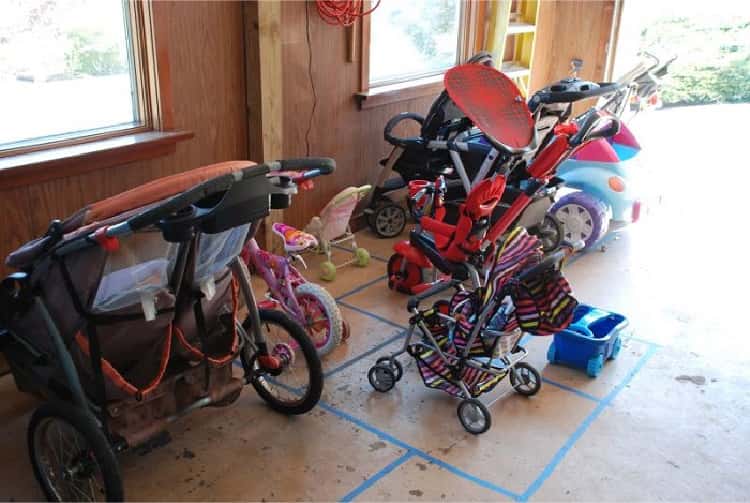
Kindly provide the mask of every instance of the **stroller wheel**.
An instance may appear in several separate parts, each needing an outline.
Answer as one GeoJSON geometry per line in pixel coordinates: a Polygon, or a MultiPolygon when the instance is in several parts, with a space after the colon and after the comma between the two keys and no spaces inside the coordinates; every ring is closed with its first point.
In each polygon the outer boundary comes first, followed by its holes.
{"type": "Polygon", "coordinates": [[[373,388],[377,391],[382,392],[390,391],[395,385],[396,381],[396,375],[391,366],[386,363],[377,363],[375,366],[371,367],[368,373],[368,379],[373,388]]]}
{"type": "Polygon", "coordinates": [[[526,362],[519,362],[510,370],[510,381],[513,388],[517,393],[526,396],[533,396],[541,389],[541,376],[537,370],[526,362]]]}
{"type": "Polygon", "coordinates": [[[336,267],[331,261],[326,261],[321,264],[321,272],[320,277],[325,281],[333,281],[336,276],[336,267]]]}
{"type": "Polygon", "coordinates": [[[486,432],[491,426],[491,416],[485,405],[477,399],[465,399],[459,405],[457,411],[458,417],[462,425],[467,432],[476,435],[486,432]]]}
{"type": "Polygon", "coordinates": [[[397,382],[400,381],[403,375],[403,368],[401,364],[397,359],[385,356],[380,358],[376,361],[376,365],[383,363],[390,366],[394,373],[395,379],[397,382]]]}
{"type": "Polygon", "coordinates": [[[372,217],[372,228],[379,237],[384,238],[389,238],[397,236],[404,230],[406,223],[406,212],[402,207],[392,202],[388,201],[377,206],[374,211],[372,217]]]}
{"type": "Polygon", "coordinates": [[[124,495],[121,476],[115,455],[103,433],[99,428],[91,414],[67,404],[61,403],[45,403],[34,412],[28,428],[28,447],[34,473],[46,496],[49,501],[124,501],[124,495]]]}

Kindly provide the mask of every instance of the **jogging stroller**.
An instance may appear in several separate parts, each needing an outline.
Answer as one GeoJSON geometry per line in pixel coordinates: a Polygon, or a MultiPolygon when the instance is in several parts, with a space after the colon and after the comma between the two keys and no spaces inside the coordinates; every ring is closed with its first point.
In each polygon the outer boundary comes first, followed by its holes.
{"type": "Polygon", "coordinates": [[[0,289],[0,346],[8,361],[19,390],[40,395],[47,401],[33,413],[28,431],[30,458],[37,480],[49,500],[123,500],[123,488],[115,453],[155,440],[178,417],[205,406],[226,406],[238,399],[244,384],[251,384],[273,409],[288,414],[304,413],[316,405],[323,387],[319,357],[303,328],[278,311],[258,310],[244,263],[237,258],[246,239],[253,236],[270,208],[288,208],[297,182],[334,170],[333,160],[303,159],[256,165],[246,161],[224,162],[161,179],[85,207],[64,221],[53,221],[46,234],[9,255],[7,264],[20,270],[4,280],[0,289]],[[249,314],[244,322],[239,318],[240,294],[249,314]],[[234,375],[233,362],[240,359],[242,375],[234,375]],[[282,170],[299,172],[294,176],[277,174],[282,170]]]}
{"type": "Polygon", "coordinates": [[[476,398],[494,389],[507,375],[514,390],[522,395],[533,396],[541,388],[541,377],[538,371],[523,360],[528,353],[520,343],[524,332],[536,335],[550,335],[567,327],[571,322],[577,302],[572,296],[570,287],[559,271],[559,265],[573,247],[565,247],[543,258],[540,241],[518,226],[498,248],[481,286],[470,291],[464,289],[461,279],[451,278],[437,283],[427,290],[409,299],[408,308],[412,315],[403,348],[398,352],[379,358],[368,374],[368,379],[374,389],[381,392],[389,391],[402,376],[403,368],[397,357],[406,352],[415,359],[422,379],[427,387],[441,390],[462,399],[458,407],[458,418],[468,433],[481,434],[491,427],[491,415],[486,406],[476,398]],[[439,299],[431,308],[419,310],[419,302],[450,289],[457,290],[449,301],[439,299]]]}

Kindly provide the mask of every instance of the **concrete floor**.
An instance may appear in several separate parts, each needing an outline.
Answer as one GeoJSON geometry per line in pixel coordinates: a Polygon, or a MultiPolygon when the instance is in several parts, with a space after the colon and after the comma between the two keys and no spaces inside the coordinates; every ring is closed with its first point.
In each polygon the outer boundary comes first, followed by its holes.
{"type": "MultiPolygon", "coordinates": [[[[565,270],[579,300],[625,313],[632,321],[619,359],[608,363],[597,380],[578,371],[546,363],[545,354],[550,338],[531,338],[529,361],[544,373],[545,382],[539,394],[530,399],[513,394],[505,382],[483,398],[493,414],[493,429],[477,438],[464,432],[456,417],[456,399],[424,387],[413,363],[407,363],[404,379],[387,395],[372,391],[365,374],[377,357],[396,347],[407,321],[406,298],[386,289],[384,261],[375,259],[367,269],[344,268],[330,288],[352,328],[352,338],[324,360],[327,378],[321,404],[307,416],[288,418],[272,413],[250,389],[230,408],[198,411],[173,426],[171,443],[144,456],[130,452],[120,458],[128,500],[470,500],[487,501],[526,499],[549,501],[656,500],[750,500],[750,481],[745,474],[750,455],[750,368],[750,348],[740,316],[746,296],[739,287],[747,282],[742,214],[738,209],[750,174],[725,150],[708,149],[741,142],[741,128],[726,126],[728,117],[747,116],[750,105],[662,111],[640,121],[651,167],[649,187],[662,201],[636,226],[607,238],[605,252],[595,251],[579,257],[565,270]],[[703,128],[692,131],[676,127],[694,120],[699,112],[703,128]]],[[[24,431],[35,399],[17,394],[9,377],[0,379],[0,500],[40,499],[27,459],[24,431]]],[[[362,233],[359,240],[375,257],[388,258],[391,243],[362,233]]]]}

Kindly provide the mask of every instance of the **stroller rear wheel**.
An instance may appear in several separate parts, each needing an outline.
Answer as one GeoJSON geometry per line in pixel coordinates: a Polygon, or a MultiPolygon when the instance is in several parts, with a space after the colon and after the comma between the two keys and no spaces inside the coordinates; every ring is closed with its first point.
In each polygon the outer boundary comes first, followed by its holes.
{"type": "Polygon", "coordinates": [[[397,236],[404,230],[406,223],[406,211],[400,206],[388,200],[379,202],[373,212],[368,222],[375,233],[382,238],[389,238],[397,236]]]}
{"type": "Polygon", "coordinates": [[[27,438],[30,457],[34,473],[47,499],[51,501],[123,501],[124,493],[118,464],[112,448],[91,414],[67,404],[57,403],[44,403],[33,414],[29,425],[27,438]]]}
{"type": "Polygon", "coordinates": [[[389,365],[393,371],[396,382],[400,381],[403,375],[403,368],[400,362],[395,358],[385,356],[380,358],[376,361],[376,365],[382,363],[389,365]]]}
{"type": "Polygon", "coordinates": [[[463,400],[459,405],[457,411],[458,417],[462,425],[467,432],[477,435],[486,432],[491,426],[491,416],[487,408],[481,401],[472,398],[463,400]]]}
{"type": "MultiPolygon", "coordinates": [[[[251,382],[258,393],[273,409],[284,414],[302,414],[311,410],[319,401],[323,386],[323,377],[321,363],[315,347],[302,326],[280,311],[260,309],[259,315],[269,354],[280,359],[283,365],[271,375],[262,371],[257,360],[245,350],[240,354],[244,368],[252,368],[254,377],[251,382]]],[[[248,333],[252,333],[249,317],[242,325],[248,333]]]]}
{"type": "Polygon", "coordinates": [[[541,389],[541,376],[537,370],[526,362],[518,362],[510,372],[510,381],[513,388],[519,394],[526,396],[533,396],[541,389]]]}
{"type": "Polygon", "coordinates": [[[389,391],[394,387],[397,380],[396,374],[391,366],[386,362],[381,362],[370,368],[368,372],[368,379],[372,387],[377,391],[385,393],[389,391]]]}

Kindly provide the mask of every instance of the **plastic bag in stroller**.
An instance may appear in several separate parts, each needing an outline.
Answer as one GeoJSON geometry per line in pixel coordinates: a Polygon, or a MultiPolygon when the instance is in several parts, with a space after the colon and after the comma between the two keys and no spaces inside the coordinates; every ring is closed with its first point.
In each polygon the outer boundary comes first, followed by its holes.
{"type": "Polygon", "coordinates": [[[86,207],[63,222],[54,221],[46,235],[25,245],[8,257],[7,264],[21,270],[4,280],[0,289],[0,346],[10,364],[18,389],[39,394],[48,401],[33,414],[29,429],[29,448],[33,469],[46,496],[52,500],[123,499],[123,489],[114,453],[150,441],[176,419],[198,407],[228,405],[236,400],[245,384],[252,384],[274,409],[289,413],[304,413],[317,403],[322,387],[320,361],[304,330],[281,313],[258,311],[244,264],[237,258],[247,237],[252,237],[269,209],[287,207],[296,188],[293,178],[274,174],[280,170],[301,172],[298,179],[331,172],[335,164],[326,158],[256,164],[245,161],[219,163],[155,181],[86,207]],[[305,383],[287,385],[297,390],[287,402],[270,390],[272,380],[282,381],[304,363],[305,383]],[[278,326],[288,338],[280,342],[267,336],[262,327],[278,326]],[[81,446],[60,451],[52,437],[65,433],[67,445],[81,446]],[[244,323],[239,318],[241,293],[250,316],[244,323]],[[232,363],[239,357],[244,373],[236,376],[232,363]]]}
{"type": "Polygon", "coordinates": [[[476,434],[485,432],[491,425],[490,413],[477,397],[492,390],[508,375],[514,390],[526,396],[536,395],[541,386],[541,377],[536,369],[521,360],[528,354],[521,344],[522,334],[549,335],[570,325],[577,303],[566,280],[559,271],[559,264],[571,249],[562,250],[543,258],[538,240],[519,227],[511,233],[495,254],[481,287],[468,292],[458,280],[447,280],[410,299],[409,306],[412,315],[403,350],[388,356],[381,357],[368,373],[369,381],[377,391],[389,391],[401,377],[403,370],[396,357],[405,352],[415,358],[422,379],[427,387],[441,390],[462,399],[457,412],[466,431],[476,434]],[[439,300],[430,309],[418,310],[418,302],[450,289],[457,290],[450,300],[439,300]]]}

